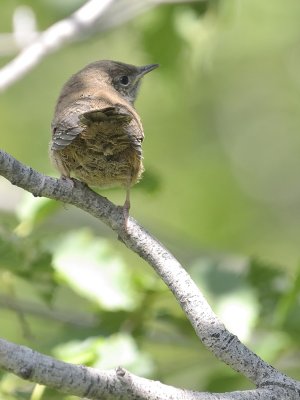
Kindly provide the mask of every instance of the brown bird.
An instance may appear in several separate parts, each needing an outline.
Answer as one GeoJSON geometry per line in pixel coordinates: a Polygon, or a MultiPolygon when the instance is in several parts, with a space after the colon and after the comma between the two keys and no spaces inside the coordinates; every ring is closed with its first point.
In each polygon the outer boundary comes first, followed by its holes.
{"type": "Polygon", "coordinates": [[[142,142],[144,138],[144,133],[140,118],[135,109],[134,104],[142,78],[147,73],[158,67],[158,64],[152,64],[139,67],[114,61],[104,60],[91,63],[70,78],[64,86],[58,99],[52,124],[52,139],[50,145],[50,157],[53,164],[61,174],[61,178],[69,178],[73,175],[88,185],[102,187],[111,187],[120,186],[126,188],[126,199],[123,207],[125,220],[127,220],[130,203],[130,187],[139,181],[144,169],[142,159],[142,142]]]}

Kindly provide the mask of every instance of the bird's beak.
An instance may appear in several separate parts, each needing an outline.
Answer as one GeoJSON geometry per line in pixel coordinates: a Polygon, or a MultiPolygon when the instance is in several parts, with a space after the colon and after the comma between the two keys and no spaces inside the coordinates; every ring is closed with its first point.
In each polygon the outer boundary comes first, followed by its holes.
{"type": "Polygon", "coordinates": [[[146,74],[159,67],[159,64],[150,64],[148,65],[147,65],[139,67],[139,73],[138,77],[140,78],[146,74]]]}

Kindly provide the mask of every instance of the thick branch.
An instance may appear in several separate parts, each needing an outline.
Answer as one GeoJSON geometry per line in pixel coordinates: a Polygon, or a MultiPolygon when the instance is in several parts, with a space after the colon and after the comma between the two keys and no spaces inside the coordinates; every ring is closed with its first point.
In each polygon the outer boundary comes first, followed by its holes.
{"type": "MultiPolygon", "coordinates": [[[[73,186],[69,181],[60,180],[45,176],[22,164],[6,153],[0,150],[0,173],[12,183],[30,192],[36,196],[42,196],[72,204],[98,218],[115,231],[126,246],[135,252],[151,265],[171,290],[190,321],[196,333],[206,347],[221,360],[248,378],[257,386],[261,388],[276,387],[300,391],[300,383],[293,380],[278,371],[264,361],[239,341],[237,337],[229,332],[218,319],[193,281],[177,260],[154,238],[139,225],[133,218],[129,218],[127,229],[125,231],[122,210],[103,197],[97,194],[80,182],[76,181],[73,186]]],[[[298,393],[296,398],[300,398],[298,393]]]]}
{"type": "Polygon", "coordinates": [[[253,390],[241,392],[236,392],[220,394],[206,393],[199,393],[186,390],[178,389],[165,385],[159,382],[138,377],[121,368],[114,370],[98,370],[80,365],[71,364],[56,360],[48,356],[43,355],[26,347],[17,345],[4,340],[0,338],[0,368],[13,373],[24,379],[39,383],[58,390],[62,392],[93,400],[99,399],[104,400],[122,399],[131,400],[228,400],[252,400],[261,399],[270,400],[274,399],[274,395],[278,398],[282,399],[287,398],[285,392],[282,388],[278,388],[274,391],[267,389],[253,390]]]}

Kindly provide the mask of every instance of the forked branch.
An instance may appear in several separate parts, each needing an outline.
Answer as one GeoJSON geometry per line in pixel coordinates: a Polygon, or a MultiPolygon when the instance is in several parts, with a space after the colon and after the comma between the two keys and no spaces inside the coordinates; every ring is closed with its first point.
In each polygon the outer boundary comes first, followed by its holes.
{"type": "MultiPolygon", "coordinates": [[[[103,222],[116,232],[127,247],[136,253],[151,265],[172,292],[204,345],[218,358],[246,377],[259,388],[264,390],[240,392],[238,397],[231,392],[230,397],[211,397],[207,395],[190,393],[199,397],[182,397],[202,399],[218,398],[269,399],[270,393],[281,399],[300,399],[300,383],[288,377],[275,369],[242,344],[238,338],[227,330],[223,324],[214,313],[200,291],[186,271],[168,250],[133,219],[129,218],[126,230],[125,230],[122,210],[103,197],[93,191],[85,185],[78,181],[73,184],[68,181],[52,178],[41,174],[31,168],[24,165],[5,152],[0,150],[0,174],[12,183],[30,192],[35,196],[41,196],[71,204],[87,212],[103,222]]],[[[123,397],[141,399],[148,398],[163,399],[172,398],[180,399],[180,397],[168,397],[164,394],[157,397],[123,397]]],[[[16,371],[1,361],[1,349],[0,351],[0,365],[5,369],[16,371]]],[[[30,379],[34,380],[31,374],[30,379]]]]}

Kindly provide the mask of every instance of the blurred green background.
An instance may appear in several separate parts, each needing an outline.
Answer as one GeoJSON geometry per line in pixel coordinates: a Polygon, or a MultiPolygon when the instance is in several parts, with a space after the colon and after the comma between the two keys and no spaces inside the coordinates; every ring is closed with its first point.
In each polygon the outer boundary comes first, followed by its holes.
{"type": "MultiPolygon", "coordinates": [[[[45,58],[35,69],[0,95],[0,147],[21,161],[46,174],[57,175],[49,163],[47,152],[53,111],[60,89],[69,76],[90,62],[99,59],[112,59],[134,64],[159,63],[160,67],[144,79],[136,107],[142,118],[145,132],[144,150],[145,178],[133,189],[131,214],[169,248],[180,260],[203,290],[214,310],[231,330],[268,362],[295,378],[300,378],[299,354],[300,218],[300,72],[300,3],[295,0],[264,2],[257,0],[213,0],[156,7],[109,31],[88,35],[45,58]]],[[[79,210],[44,199],[36,199],[0,178],[0,336],[65,360],[103,368],[112,368],[121,365],[133,372],[180,387],[204,391],[220,391],[250,388],[251,384],[215,359],[201,344],[170,293],[145,263],[122,246],[105,226],[79,210]]],[[[17,7],[27,4],[35,13],[39,31],[68,15],[83,3],[79,1],[12,1],[0,3],[0,62],[3,67],[15,54],[5,47],[8,33],[12,32],[12,18],[17,7]]],[[[10,375],[1,372],[0,399],[69,399],[73,398],[22,381],[10,375]]],[[[100,192],[119,205],[124,201],[124,191],[116,190],[100,192]]]]}

